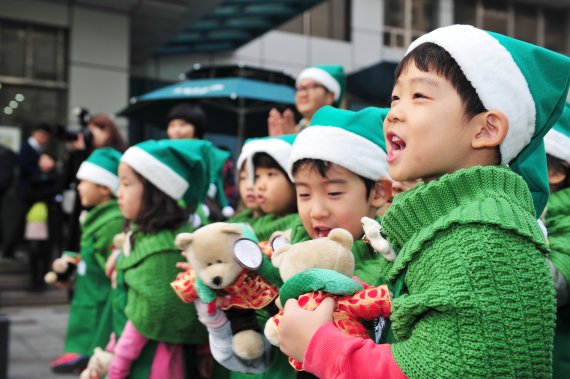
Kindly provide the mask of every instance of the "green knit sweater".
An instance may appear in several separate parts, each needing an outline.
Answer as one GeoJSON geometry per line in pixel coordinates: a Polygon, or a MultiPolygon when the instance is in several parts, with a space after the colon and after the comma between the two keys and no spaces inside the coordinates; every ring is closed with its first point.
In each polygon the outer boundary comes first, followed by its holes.
{"type": "Polygon", "coordinates": [[[460,170],[397,196],[382,221],[384,233],[399,254],[389,272],[388,279],[391,283],[404,279],[404,294],[394,300],[391,319],[396,342],[392,344],[391,351],[398,365],[409,378],[547,378],[551,376],[552,345],[555,315],[555,299],[549,271],[544,258],[549,250],[535,218],[531,195],[524,180],[506,167],[486,166],[460,170]]]}
{"type": "Polygon", "coordinates": [[[277,231],[283,231],[288,229],[300,218],[296,212],[285,216],[279,216],[272,214],[268,214],[254,218],[252,217],[248,220],[236,220],[232,219],[232,222],[244,222],[249,224],[254,231],[259,241],[268,241],[273,233],[277,231]]]}
{"type": "Polygon", "coordinates": [[[121,258],[117,265],[117,269],[123,272],[128,294],[125,314],[142,335],[150,339],[175,344],[199,344],[207,342],[207,331],[197,319],[194,305],[182,302],[170,287],[170,283],[176,276],[179,271],[176,267],[177,262],[184,261],[174,243],[176,235],[183,232],[191,232],[191,227],[186,225],[174,231],[166,230],[151,234],[139,233],[135,235],[133,248],[129,255],[121,258]]]}
{"type": "Polygon", "coordinates": [[[548,231],[548,237],[551,254],[549,257],[555,266],[562,274],[568,283],[570,283],[570,188],[568,188],[551,194],[548,201],[545,223],[548,231]]]}

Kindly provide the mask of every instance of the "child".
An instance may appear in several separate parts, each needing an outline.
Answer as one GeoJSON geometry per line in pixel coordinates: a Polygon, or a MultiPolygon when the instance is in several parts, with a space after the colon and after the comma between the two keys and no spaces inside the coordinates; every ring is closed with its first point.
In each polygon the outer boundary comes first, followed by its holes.
{"type": "Polygon", "coordinates": [[[115,297],[115,329],[116,345],[107,347],[115,354],[109,369],[109,379],[120,378],[170,378],[197,377],[199,372],[187,371],[185,367],[202,372],[207,359],[201,355],[197,363],[184,358],[184,345],[197,345],[206,343],[206,331],[197,321],[193,306],[180,301],[168,285],[177,275],[176,263],[183,260],[173,242],[178,233],[192,231],[187,222],[189,213],[204,199],[209,183],[208,162],[210,143],[206,141],[184,139],[178,140],[146,141],[128,149],[123,156],[119,168],[120,185],[118,194],[119,206],[125,218],[132,222],[134,226],[129,237],[130,248],[125,250],[117,263],[117,287],[115,297]]]}
{"type": "Polygon", "coordinates": [[[547,204],[545,221],[548,232],[548,238],[551,251],[549,258],[557,295],[557,321],[554,339],[553,364],[553,378],[570,378],[570,291],[569,287],[570,279],[570,147],[570,104],[567,103],[563,114],[554,127],[545,136],[545,148],[547,155],[549,184],[551,194],[547,204]]]}
{"type": "Polygon", "coordinates": [[[544,152],[541,139],[560,114],[570,79],[570,60],[562,55],[494,33],[488,33],[470,26],[456,25],[436,30],[415,40],[397,69],[390,111],[383,124],[389,152],[387,158],[391,177],[398,181],[424,179],[413,190],[397,196],[382,220],[383,233],[398,253],[387,278],[394,294],[390,329],[394,337],[381,345],[343,335],[330,323],[333,304],[327,300],[313,312],[304,311],[293,301],[288,301],[280,325],[280,345],[285,353],[303,362],[305,369],[322,378],[340,377],[413,378],[453,377],[550,377],[555,305],[553,288],[544,256],[549,251],[536,220],[546,201],[544,152]]]}
{"type": "Polygon", "coordinates": [[[246,163],[248,157],[255,143],[247,143],[249,140],[244,145],[237,161],[237,166],[239,170],[238,175],[238,187],[242,210],[227,221],[232,222],[240,222],[249,223],[263,214],[257,202],[255,194],[255,186],[254,182],[248,179],[248,167],[246,163]]]}
{"type": "Polygon", "coordinates": [[[249,222],[260,241],[268,241],[273,232],[287,229],[299,219],[296,210],[296,198],[295,189],[286,170],[293,143],[296,137],[295,135],[286,135],[279,137],[269,137],[252,140],[244,145],[245,150],[247,146],[248,155],[246,161],[249,182],[254,184],[254,190],[257,203],[264,215],[249,222]]]}
{"type": "Polygon", "coordinates": [[[344,228],[351,233],[355,242],[352,250],[355,256],[355,275],[368,284],[376,284],[378,280],[378,265],[384,262],[362,239],[363,233],[361,221],[362,217],[374,218],[377,210],[383,206],[391,196],[391,181],[387,172],[385,145],[381,129],[382,122],[388,109],[368,108],[358,112],[343,110],[328,106],[320,109],[315,115],[310,127],[301,133],[295,142],[289,163],[290,171],[295,180],[299,213],[301,221],[292,230],[291,243],[327,236],[333,228],[344,228]]]}
{"type": "Polygon", "coordinates": [[[112,304],[110,300],[111,288],[110,282],[104,272],[106,260],[110,254],[114,236],[122,230],[124,221],[115,197],[119,184],[117,171],[121,154],[112,148],[96,149],[81,165],[76,175],[80,182],[78,188],[81,204],[84,208],[91,208],[81,225],[80,257],[74,288],[74,295],[71,305],[65,344],[65,354],[51,363],[53,371],[59,373],[70,373],[84,368],[95,347],[106,345],[112,328],[112,304]]]}

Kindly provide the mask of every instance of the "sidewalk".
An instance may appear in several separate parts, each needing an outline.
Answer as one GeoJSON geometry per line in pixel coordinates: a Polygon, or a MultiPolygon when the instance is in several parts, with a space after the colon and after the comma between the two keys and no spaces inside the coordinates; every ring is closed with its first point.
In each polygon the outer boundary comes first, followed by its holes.
{"type": "Polygon", "coordinates": [[[52,305],[50,306],[24,306],[4,307],[0,309],[0,313],[9,317],[10,321],[9,362],[8,379],[53,379],[74,378],[78,377],[71,375],[57,375],[52,373],[48,363],[62,354],[69,310],[69,305],[52,305]]]}

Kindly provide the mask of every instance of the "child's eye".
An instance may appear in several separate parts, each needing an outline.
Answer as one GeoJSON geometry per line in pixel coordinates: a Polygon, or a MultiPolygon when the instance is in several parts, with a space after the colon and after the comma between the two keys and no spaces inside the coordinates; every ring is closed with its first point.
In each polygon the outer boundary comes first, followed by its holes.
{"type": "Polygon", "coordinates": [[[414,99],[419,98],[427,98],[426,96],[421,93],[414,93],[413,96],[414,99]]]}
{"type": "Polygon", "coordinates": [[[307,199],[311,196],[307,193],[298,193],[298,197],[302,199],[307,199]]]}
{"type": "Polygon", "coordinates": [[[337,197],[343,194],[342,192],[329,192],[328,195],[332,197],[337,197]]]}
{"type": "Polygon", "coordinates": [[[399,100],[399,96],[393,95],[392,94],[391,101],[391,102],[395,102],[395,101],[399,100]]]}

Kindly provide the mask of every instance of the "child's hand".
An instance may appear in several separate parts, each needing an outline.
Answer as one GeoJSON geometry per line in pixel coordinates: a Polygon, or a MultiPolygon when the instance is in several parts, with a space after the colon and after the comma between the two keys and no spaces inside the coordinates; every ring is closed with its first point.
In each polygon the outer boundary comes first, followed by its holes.
{"type": "Polygon", "coordinates": [[[335,307],[334,299],[327,298],[313,311],[308,311],[301,308],[295,299],[290,299],[286,302],[283,315],[280,321],[278,339],[281,351],[299,362],[303,362],[305,353],[313,336],[320,327],[324,324],[332,321],[332,314],[335,307]]]}

